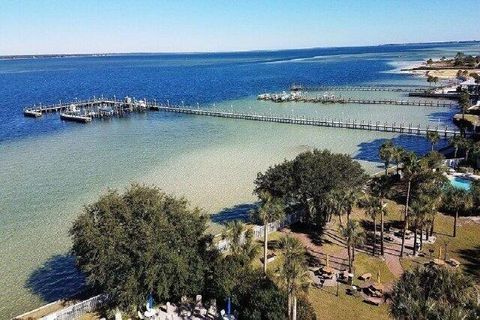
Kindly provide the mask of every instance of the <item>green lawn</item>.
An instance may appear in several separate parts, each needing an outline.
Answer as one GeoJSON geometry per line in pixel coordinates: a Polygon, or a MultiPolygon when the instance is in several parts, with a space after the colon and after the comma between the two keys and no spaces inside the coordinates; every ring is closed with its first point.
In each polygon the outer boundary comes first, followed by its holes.
{"type": "Polygon", "coordinates": [[[336,320],[338,319],[347,320],[353,319],[358,320],[376,320],[391,319],[389,315],[389,309],[387,305],[375,306],[364,303],[361,298],[350,296],[346,294],[346,286],[340,283],[339,288],[339,296],[336,296],[336,287],[322,288],[323,289],[313,288],[309,289],[308,297],[315,310],[318,320],[336,320]]]}
{"type": "MultiPolygon", "coordinates": [[[[366,303],[359,297],[353,297],[346,294],[347,285],[339,284],[339,296],[336,295],[337,287],[331,287],[319,289],[314,287],[310,287],[308,297],[314,308],[318,319],[355,319],[360,320],[365,319],[390,319],[389,314],[389,309],[387,305],[377,306],[373,306],[366,303]]],[[[367,272],[372,273],[374,280],[376,280],[377,272],[380,271],[381,281],[383,283],[394,281],[394,276],[388,269],[385,262],[379,258],[363,253],[357,252],[354,266],[356,277],[354,283],[358,285],[362,282],[356,278],[360,275],[367,272]]],[[[278,254],[276,259],[268,265],[269,271],[274,272],[279,269],[283,259],[278,249],[275,249],[275,244],[281,237],[285,235],[280,232],[274,232],[269,235],[269,247],[278,254]]],[[[326,248],[329,253],[338,252],[345,249],[337,244],[322,244],[322,251],[326,248]]],[[[263,255],[263,249],[259,252],[259,256],[254,263],[255,267],[260,269],[262,265],[259,258],[263,255]]],[[[263,241],[258,241],[258,244],[263,248],[263,241]]]]}
{"type": "MultiPolygon", "coordinates": [[[[438,214],[435,223],[435,229],[437,240],[434,245],[425,245],[424,250],[426,257],[405,257],[400,261],[404,269],[410,269],[418,265],[422,265],[430,260],[429,248],[433,248],[435,257],[438,257],[439,248],[442,247],[442,256],[445,251],[445,243],[447,243],[447,258],[454,258],[460,261],[464,270],[469,273],[475,275],[477,279],[480,275],[480,224],[465,218],[460,219],[456,238],[452,237],[453,217],[438,214]]],[[[390,319],[388,304],[377,307],[364,303],[361,298],[346,295],[346,285],[339,284],[339,296],[335,295],[338,288],[334,287],[320,289],[312,287],[309,289],[308,296],[316,312],[318,319],[326,320],[331,319],[353,319],[357,320],[368,319],[390,319]]],[[[383,260],[365,253],[357,252],[354,268],[356,278],[360,275],[367,272],[371,273],[375,281],[379,270],[382,283],[393,282],[395,278],[383,260]]],[[[404,207],[394,202],[389,201],[388,214],[384,221],[398,221],[402,219],[404,207]]],[[[322,251],[333,255],[345,249],[334,243],[324,242],[321,246],[322,251]]],[[[276,242],[284,235],[280,232],[275,232],[269,235],[271,248],[278,253],[280,251],[274,249],[276,242]]],[[[278,269],[283,259],[280,254],[269,266],[269,270],[274,271],[278,269]]],[[[361,209],[355,209],[352,218],[358,220],[368,220],[361,209]]],[[[261,268],[260,259],[255,262],[257,267],[261,268]]],[[[338,220],[332,228],[338,227],[338,220]]],[[[262,256],[263,249],[259,252],[259,257],[262,256]]],[[[359,280],[355,279],[355,284],[360,284],[359,280]]],[[[262,241],[257,241],[261,247],[262,241]]]]}
{"type": "Polygon", "coordinates": [[[365,273],[372,273],[372,280],[377,280],[377,273],[380,272],[380,281],[383,283],[391,282],[395,280],[394,276],[389,270],[385,262],[379,258],[369,255],[363,253],[357,254],[356,253],[356,257],[353,268],[354,266],[355,276],[357,277],[365,273]]]}
{"type": "Polygon", "coordinates": [[[454,258],[461,262],[463,270],[473,275],[478,279],[480,275],[480,224],[465,218],[461,218],[459,224],[457,231],[457,237],[452,237],[453,229],[453,217],[443,215],[439,214],[435,221],[435,230],[437,239],[434,245],[425,245],[424,251],[427,256],[425,258],[419,257],[402,259],[402,265],[406,268],[422,264],[430,260],[429,248],[434,250],[433,256],[438,258],[440,247],[442,248],[442,259],[446,248],[447,258],[454,258]]]}

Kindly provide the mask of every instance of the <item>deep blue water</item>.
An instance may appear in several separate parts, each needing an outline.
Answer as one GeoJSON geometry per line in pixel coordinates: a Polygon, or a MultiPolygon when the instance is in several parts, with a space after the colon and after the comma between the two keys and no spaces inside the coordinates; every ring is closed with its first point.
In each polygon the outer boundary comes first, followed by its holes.
{"type": "MultiPolygon", "coordinates": [[[[0,156],[6,155],[0,163],[0,194],[4,195],[0,208],[0,257],[5,263],[0,264],[0,318],[8,318],[49,301],[69,296],[82,288],[84,279],[75,268],[72,259],[64,252],[69,245],[67,231],[71,221],[92,192],[96,194],[119,179],[140,178],[145,173],[155,173],[157,167],[166,167],[157,178],[160,182],[165,176],[167,183],[173,183],[164,172],[173,169],[175,180],[189,179],[204,193],[209,194],[198,181],[204,178],[185,175],[183,168],[172,165],[171,159],[181,161],[186,150],[210,146],[225,138],[227,144],[239,143],[225,136],[239,134],[245,140],[257,129],[244,122],[238,133],[234,124],[211,120],[192,122],[181,115],[139,114],[126,119],[115,119],[110,122],[97,121],[87,126],[59,121],[58,116],[45,116],[40,119],[23,118],[22,108],[37,103],[50,103],[102,95],[122,97],[128,96],[189,104],[208,104],[230,100],[246,101],[261,92],[286,90],[293,82],[308,85],[348,85],[372,83],[403,84],[417,84],[421,82],[407,75],[385,72],[393,68],[392,62],[414,61],[458,50],[458,45],[417,45],[293,50],[270,52],[195,54],[143,54],[100,57],[74,57],[9,60],[0,60],[0,156]],[[51,138],[35,140],[27,138],[36,136],[51,138]],[[155,135],[164,129],[168,134],[155,135]],[[72,139],[78,133],[80,141],[72,139]],[[170,143],[157,142],[163,138],[170,143]]],[[[264,145],[251,147],[251,154],[268,146],[272,137],[282,129],[289,133],[278,143],[298,147],[297,143],[331,142],[339,147],[344,143],[359,149],[355,156],[358,160],[376,161],[379,146],[387,136],[361,132],[367,139],[353,139],[354,132],[338,137],[329,129],[312,131],[325,134],[312,140],[290,128],[272,130],[266,126],[257,135],[265,134],[264,145]],[[296,137],[301,141],[287,144],[296,137]]],[[[349,112],[395,121],[405,114],[405,110],[394,106],[356,109],[352,106],[349,112]]],[[[246,217],[251,204],[239,202],[212,216],[212,221],[219,223],[241,216],[246,217]]],[[[220,195],[246,192],[251,196],[250,179],[246,185],[241,176],[229,176],[229,183],[243,187],[229,189],[223,184],[215,185],[212,192],[220,195]]],[[[424,138],[400,135],[393,141],[421,152],[431,148],[424,138]]],[[[428,121],[450,122],[450,110],[420,112],[414,109],[422,117],[429,117],[428,121]]],[[[199,160],[211,155],[200,154],[193,159],[199,160]]],[[[217,152],[217,158],[222,160],[225,153],[217,152]]]]}
{"type": "Polygon", "coordinates": [[[201,54],[142,54],[99,57],[78,57],[48,58],[0,61],[0,142],[24,137],[30,135],[46,134],[57,130],[68,130],[70,126],[58,121],[35,121],[24,119],[21,111],[23,107],[38,103],[46,104],[55,102],[102,95],[122,97],[128,95],[140,98],[154,98],[165,101],[203,104],[255,95],[263,91],[272,91],[283,90],[293,83],[312,84],[341,85],[363,83],[373,81],[391,81],[405,77],[401,75],[381,72],[391,69],[386,61],[404,56],[410,59],[435,45],[424,45],[387,46],[343,48],[325,48],[268,52],[223,53],[201,54]]]}

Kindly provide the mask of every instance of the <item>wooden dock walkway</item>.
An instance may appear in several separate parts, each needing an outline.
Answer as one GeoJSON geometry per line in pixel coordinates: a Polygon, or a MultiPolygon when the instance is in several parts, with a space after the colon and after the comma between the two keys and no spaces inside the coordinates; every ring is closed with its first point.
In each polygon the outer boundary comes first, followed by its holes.
{"type": "Polygon", "coordinates": [[[409,93],[422,92],[432,88],[426,87],[422,87],[400,86],[310,86],[292,85],[289,90],[308,91],[363,91],[398,92],[402,92],[409,93]]]}
{"type": "Polygon", "coordinates": [[[286,94],[262,94],[257,97],[258,100],[272,101],[276,103],[291,102],[319,103],[326,104],[367,104],[386,105],[409,106],[439,107],[456,107],[458,104],[451,101],[438,101],[416,100],[405,100],[383,99],[369,99],[351,98],[331,96],[318,96],[314,97],[286,94]]]}
{"type": "Polygon", "coordinates": [[[397,133],[413,135],[425,135],[429,132],[437,132],[440,136],[447,137],[459,135],[460,131],[450,129],[447,127],[415,126],[411,124],[406,125],[394,123],[366,121],[350,120],[347,121],[334,119],[322,119],[306,117],[275,116],[271,115],[265,115],[253,113],[239,113],[223,111],[219,111],[200,109],[194,109],[161,105],[156,108],[161,111],[206,116],[218,117],[236,119],[260,121],[303,125],[327,127],[338,128],[397,133]]]}
{"type": "Polygon", "coordinates": [[[398,123],[390,123],[377,121],[325,119],[302,116],[269,115],[254,113],[250,113],[216,110],[206,108],[204,109],[197,107],[172,105],[168,104],[158,104],[154,101],[138,100],[123,100],[99,98],[94,99],[42,106],[36,106],[24,109],[25,116],[30,116],[31,113],[38,114],[42,114],[54,112],[60,112],[60,115],[68,115],[61,118],[68,121],[89,122],[86,118],[103,118],[126,115],[133,112],[143,112],[148,110],[191,115],[217,117],[221,118],[256,121],[301,125],[326,127],[396,133],[412,135],[425,135],[429,132],[436,132],[445,137],[460,135],[460,131],[446,127],[432,126],[426,126],[398,123]]]}

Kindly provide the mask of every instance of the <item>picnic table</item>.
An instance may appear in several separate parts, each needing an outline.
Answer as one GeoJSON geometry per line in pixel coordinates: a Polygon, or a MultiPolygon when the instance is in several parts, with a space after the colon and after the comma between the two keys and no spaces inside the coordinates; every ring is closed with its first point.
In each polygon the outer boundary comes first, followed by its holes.
{"type": "Polygon", "coordinates": [[[445,265],[445,261],[440,259],[436,259],[438,258],[434,259],[430,262],[434,265],[440,266],[444,266],[445,265]]]}
{"type": "Polygon", "coordinates": [[[451,258],[448,261],[447,259],[447,263],[453,267],[456,268],[460,266],[460,262],[455,259],[451,258]]]}
{"type": "Polygon", "coordinates": [[[371,279],[372,275],[371,273],[366,273],[362,274],[359,278],[361,280],[365,281],[371,279]]]}

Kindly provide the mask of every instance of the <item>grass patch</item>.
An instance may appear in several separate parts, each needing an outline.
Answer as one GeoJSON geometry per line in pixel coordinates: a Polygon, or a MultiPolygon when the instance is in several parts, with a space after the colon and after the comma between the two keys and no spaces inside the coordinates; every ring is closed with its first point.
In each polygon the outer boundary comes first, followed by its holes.
{"type": "Polygon", "coordinates": [[[353,266],[354,268],[356,278],[361,275],[365,273],[372,273],[372,281],[377,281],[377,273],[380,272],[380,278],[382,283],[391,282],[395,280],[394,276],[389,270],[386,264],[382,259],[375,257],[362,253],[356,253],[355,261],[353,266]]]}
{"type": "MultiPolygon", "coordinates": [[[[276,254],[275,259],[267,265],[269,272],[276,272],[280,267],[282,265],[283,259],[279,246],[279,242],[281,238],[285,236],[284,234],[278,231],[276,231],[268,234],[268,240],[269,254],[272,253],[276,254]]],[[[263,270],[263,262],[262,264],[264,246],[263,237],[261,239],[257,239],[256,242],[259,247],[259,251],[256,257],[253,262],[253,267],[260,270],[263,270]]]]}
{"type": "MultiPolygon", "coordinates": [[[[480,276],[480,236],[480,224],[465,218],[460,218],[457,230],[457,237],[453,237],[453,217],[440,214],[438,214],[435,220],[435,236],[438,238],[434,244],[425,244],[423,250],[425,257],[405,257],[400,260],[402,265],[405,270],[423,265],[428,262],[433,258],[439,258],[440,247],[442,251],[441,259],[443,259],[446,251],[447,259],[454,258],[462,263],[461,267],[464,271],[477,277],[480,276]],[[430,256],[430,250],[433,250],[432,256],[430,256]]],[[[407,250],[407,253],[411,253],[411,250],[407,250]]]]}
{"type": "Polygon", "coordinates": [[[318,319],[327,320],[347,319],[366,320],[376,319],[377,320],[390,319],[388,306],[384,304],[380,306],[374,306],[364,303],[361,298],[350,296],[346,294],[346,286],[340,283],[339,288],[339,296],[336,296],[337,287],[321,288],[323,289],[314,288],[310,288],[308,294],[309,300],[314,308],[318,319]]]}
{"type": "Polygon", "coordinates": [[[402,259],[402,265],[408,267],[412,267],[416,265],[420,265],[430,260],[429,253],[430,248],[434,250],[433,256],[438,258],[440,249],[442,249],[442,258],[443,260],[446,248],[447,259],[452,258],[456,259],[462,263],[461,267],[466,272],[476,276],[480,276],[480,224],[465,218],[460,218],[456,237],[452,237],[453,227],[453,217],[440,214],[435,218],[435,234],[437,238],[436,242],[432,245],[425,245],[423,251],[426,255],[426,258],[419,257],[402,259]]]}

